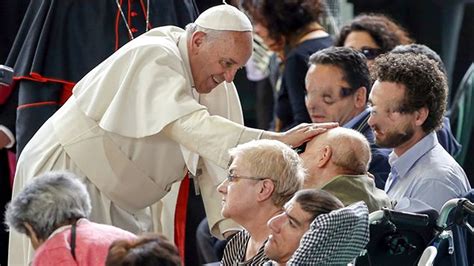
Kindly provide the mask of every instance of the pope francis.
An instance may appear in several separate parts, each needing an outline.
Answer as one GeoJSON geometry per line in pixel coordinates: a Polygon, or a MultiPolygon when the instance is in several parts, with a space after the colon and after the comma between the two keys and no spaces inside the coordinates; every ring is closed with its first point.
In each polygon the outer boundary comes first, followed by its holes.
{"type": "MultiPolygon", "coordinates": [[[[249,128],[242,125],[243,120],[239,99],[232,81],[237,70],[245,64],[252,52],[252,26],[247,17],[237,9],[228,5],[220,5],[209,9],[200,15],[195,22],[187,26],[186,30],[171,26],[156,28],[129,42],[90,72],[76,85],[70,98],[41,128],[27,145],[19,158],[14,185],[14,196],[22,189],[28,180],[46,171],[67,169],[78,175],[86,185],[90,194],[93,207],[90,221],[114,225],[135,233],[153,230],[160,214],[150,207],[166,195],[173,183],[181,180],[186,170],[197,176],[196,181],[201,192],[212,233],[218,235],[226,229],[226,221],[220,216],[220,197],[216,192],[216,187],[225,177],[225,170],[229,162],[228,149],[253,139],[268,138],[280,140],[290,145],[296,146],[335,125],[302,124],[284,133],[274,133],[249,128]]],[[[30,249],[28,240],[11,231],[9,265],[27,265],[30,249]]]]}

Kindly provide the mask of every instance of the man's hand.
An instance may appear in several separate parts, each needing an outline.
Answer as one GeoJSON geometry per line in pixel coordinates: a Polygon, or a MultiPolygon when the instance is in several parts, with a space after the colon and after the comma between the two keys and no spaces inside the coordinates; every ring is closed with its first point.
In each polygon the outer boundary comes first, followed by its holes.
{"type": "Polygon", "coordinates": [[[0,132],[0,149],[6,148],[4,147],[9,144],[11,140],[10,139],[1,129],[0,132]]]}
{"type": "Polygon", "coordinates": [[[293,147],[297,147],[310,140],[314,137],[325,132],[329,129],[337,127],[339,123],[331,122],[329,123],[303,123],[290,129],[287,131],[282,133],[266,132],[264,133],[263,138],[267,138],[274,139],[281,141],[293,147]]]}

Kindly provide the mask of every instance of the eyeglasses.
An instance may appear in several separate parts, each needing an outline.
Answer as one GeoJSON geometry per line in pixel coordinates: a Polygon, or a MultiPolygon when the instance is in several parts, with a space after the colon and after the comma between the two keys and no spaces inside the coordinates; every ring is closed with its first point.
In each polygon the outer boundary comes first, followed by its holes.
{"type": "Polygon", "coordinates": [[[305,152],[307,142],[306,144],[306,142],[301,145],[297,147],[293,148],[293,149],[297,154],[301,154],[301,153],[305,152]]]}
{"type": "Polygon", "coordinates": [[[374,59],[378,56],[383,53],[382,49],[378,48],[363,48],[359,51],[369,60],[373,60],[374,59]]]}
{"type": "Polygon", "coordinates": [[[237,180],[238,179],[246,179],[260,181],[267,179],[269,178],[256,177],[252,177],[240,176],[235,175],[231,173],[230,172],[227,176],[227,181],[229,182],[233,182],[237,180]]]}

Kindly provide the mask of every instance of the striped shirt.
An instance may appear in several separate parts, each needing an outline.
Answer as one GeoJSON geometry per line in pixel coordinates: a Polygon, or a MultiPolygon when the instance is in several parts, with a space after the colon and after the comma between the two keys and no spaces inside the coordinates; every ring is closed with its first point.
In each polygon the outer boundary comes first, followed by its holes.
{"type": "Polygon", "coordinates": [[[248,260],[244,261],[248,242],[250,238],[250,234],[245,230],[243,230],[233,236],[227,244],[225,248],[223,257],[221,261],[222,265],[236,266],[237,265],[262,265],[269,260],[264,253],[264,247],[267,239],[259,249],[256,255],[248,260]]]}

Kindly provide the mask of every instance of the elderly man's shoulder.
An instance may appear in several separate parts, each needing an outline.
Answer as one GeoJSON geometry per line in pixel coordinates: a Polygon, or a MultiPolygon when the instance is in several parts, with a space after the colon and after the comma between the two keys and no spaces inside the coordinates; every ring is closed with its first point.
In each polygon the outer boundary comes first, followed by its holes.
{"type": "Polygon", "coordinates": [[[144,37],[149,37],[162,38],[170,41],[176,44],[176,41],[182,36],[185,31],[184,29],[174,26],[162,26],[164,27],[160,27],[154,28],[147,32],[141,35],[139,38],[144,37]]]}
{"type": "Polygon", "coordinates": [[[155,49],[169,50],[178,51],[178,43],[180,40],[181,36],[184,36],[184,30],[178,27],[172,26],[164,26],[155,28],[141,35],[132,41],[126,44],[122,49],[129,50],[140,48],[147,48],[147,47],[155,49]]]}
{"type": "Polygon", "coordinates": [[[161,27],[155,28],[141,35],[125,45],[107,60],[106,66],[111,62],[115,65],[119,64],[119,65],[128,67],[132,65],[137,68],[155,67],[158,65],[164,65],[181,71],[183,59],[184,60],[182,52],[180,52],[179,43],[186,41],[184,30],[180,28],[172,26],[161,27]],[[122,63],[126,61],[126,65],[122,63]]]}

